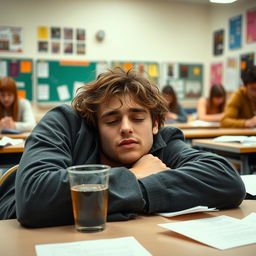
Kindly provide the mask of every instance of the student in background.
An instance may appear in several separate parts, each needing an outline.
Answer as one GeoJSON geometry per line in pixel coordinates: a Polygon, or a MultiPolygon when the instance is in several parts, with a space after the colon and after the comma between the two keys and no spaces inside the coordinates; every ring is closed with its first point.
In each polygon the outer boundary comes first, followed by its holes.
{"type": "Polygon", "coordinates": [[[18,97],[16,85],[15,81],[9,77],[0,78],[0,129],[15,129],[25,131],[31,131],[36,124],[31,105],[29,101],[25,99],[19,99],[18,97]]]}
{"type": "Polygon", "coordinates": [[[166,117],[165,122],[168,123],[180,122],[182,123],[187,122],[187,114],[183,107],[178,103],[178,100],[175,92],[172,86],[168,85],[166,85],[162,90],[162,94],[167,102],[169,111],[166,115],[166,117]]]}
{"type": "Polygon", "coordinates": [[[226,101],[226,92],[222,84],[213,84],[210,89],[209,98],[205,98],[203,97],[199,99],[197,109],[197,119],[200,120],[208,122],[220,122],[224,114],[224,109],[226,101]]]}
{"type": "Polygon", "coordinates": [[[256,127],[256,66],[253,66],[243,71],[241,77],[244,85],[234,92],[231,97],[225,109],[224,116],[221,122],[221,127],[247,128],[251,128],[256,127]]]}

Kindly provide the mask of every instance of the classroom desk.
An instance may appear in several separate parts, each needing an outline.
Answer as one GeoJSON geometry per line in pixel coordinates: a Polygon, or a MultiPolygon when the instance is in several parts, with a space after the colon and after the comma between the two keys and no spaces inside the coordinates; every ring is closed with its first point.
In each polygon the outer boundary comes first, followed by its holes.
{"type": "Polygon", "coordinates": [[[206,126],[200,125],[196,125],[190,122],[186,122],[188,123],[173,123],[167,124],[169,123],[164,124],[164,126],[171,126],[181,129],[203,129],[201,128],[210,129],[218,128],[220,127],[219,124],[211,124],[206,126]]]}
{"type": "Polygon", "coordinates": [[[25,139],[29,136],[31,132],[23,132],[25,133],[17,134],[1,134],[0,132],[0,139],[4,137],[4,136],[7,137],[14,139],[25,139]]]}
{"type": "Polygon", "coordinates": [[[186,129],[182,130],[183,133],[186,139],[205,138],[211,138],[220,136],[225,135],[246,135],[244,136],[256,135],[256,129],[252,129],[246,128],[242,129],[234,128],[233,129],[229,128],[223,128],[211,129],[205,128],[202,128],[198,129],[186,129]]]}
{"type": "Polygon", "coordinates": [[[192,140],[192,146],[197,146],[209,151],[209,150],[214,152],[215,153],[223,156],[232,162],[238,162],[241,166],[240,173],[243,174],[250,174],[251,172],[249,164],[249,158],[256,157],[256,145],[251,146],[247,146],[240,143],[232,142],[217,142],[210,139],[196,139],[192,140]]]}
{"type": "Polygon", "coordinates": [[[141,216],[133,220],[118,222],[108,222],[105,231],[94,233],[81,233],[75,230],[73,226],[64,226],[47,228],[29,229],[23,227],[15,220],[4,220],[0,221],[0,255],[9,256],[17,255],[22,256],[35,256],[35,244],[60,243],[87,240],[114,238],[128,236],[134,236],[138,241],[143,246],[154,256],[178,256],[182,255],[197,256],[221,256],[226,255],[239,256],[243,255],[250,256],[255,256],[256,248],[256,244],[248,245],[226,250],[219,250],[200,243],[173,232],[164,229],[157,225],[161,223],[181,221],[193,219],[212,217],[222,215],[230,216],[241,219],[250,213],[256,211],[256,204],[254,200],[244,200],[239,208],[216,212],[195,213],[191,214],[178,216],[171,218],[166,218],[159,216],[141,216]]]}
{"type": "Polygon", "coordinates": [[[21,143],[16,145],[12,145],[0,148],[0,167],[8,166],[18,164],[24,150],[24,146],[25,142],[23,142],[21,143]]]}

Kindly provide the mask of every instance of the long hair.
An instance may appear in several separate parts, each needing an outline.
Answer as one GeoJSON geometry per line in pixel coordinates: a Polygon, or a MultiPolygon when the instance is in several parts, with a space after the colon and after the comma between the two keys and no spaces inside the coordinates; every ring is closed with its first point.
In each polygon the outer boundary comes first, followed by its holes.
{"type": "Polygon", "coordinates": [[[172,102],[167,102],[169,110],[169,111],[177,114],[178,112],[178,102],[176,94],[172,86],[168,85],[167,85],[163,87],[162,92],[164,94],[168,95],[172,97],[172,102]]]}
{"type": "MultiPolygon", "coordinates": [[[[18,99],[16,83],[11,77],[0,78],[0,94],[4,92],[8,92],[13,94],[14,96],[14,101],[11,107],[11,110],[9,114],[10,114],[14,121],[18,121],[18,109],[19,111],[18,99]]],[[[1,102],[0,103],[0,119],[4,117],[5,108],[1,102]]]]}
{"type": "Polygon", "coordinates": [[[73,107],[80,115],[83,118],[90,124],[97,128],[97,113],[99,105],[103,103],[108,103],[114,96],[131,95],[136,102],[147,109],[148,109],[151,115],[153,124],[157,120],[160,128],[164,124],[165,116],[168,110],[166,103],[158,88],[154,83],[133,70],[126,71],[121,68],[117,67],[101,74],[100,74],[96,80],[84,85],[78,91],[78,93],[71,103],[73,107]]]}
{"type": "Polygon", "coordinates": [[[215,113],[214,110],[213,98],[220,98],[220,97],[224,99],[222,105],[221,103],[218,107],[218,113],[220,113],[224,111],[224,109],[226,102],[226,92],[222,84],[213,84],[211,87],[209,95],[209,103],[207,112],[208,114],[212,114],[215,113]]]}

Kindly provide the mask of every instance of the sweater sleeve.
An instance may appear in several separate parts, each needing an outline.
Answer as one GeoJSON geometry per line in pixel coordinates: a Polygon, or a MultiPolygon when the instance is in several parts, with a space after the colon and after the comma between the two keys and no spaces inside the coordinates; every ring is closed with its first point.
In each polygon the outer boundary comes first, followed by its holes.
{"type": "Polygon", "coordinates": [[[178,107],[178,111],[177,116],[178,114],[178,119],[175,121],[180,122],[187,122],[187,114],[184,108],[180,105],[178,107]]]}
{"type": "Polygon", "coordinates": [[[220,126],[226,128],[244,128],[244,124],[246,120],[247,119],[244,119],[238,118],[239,114],[239,110],[241,107],[242,102],[240,97],[241,97],[238,93],[234,93],[231,98],[226,107],[225,106],[224,116],[221,121],[220,126]]]}
{"type": "Polygon", "coordinates": [[[20,120],[16,122],[15,123],[16,129],[18,130],[27,131],[31,131],[34,127],[36,123],[35,119],[30,102],[28,100],[24,99],[20,99],[19,101],[20,113],[20,120]]]}
{"type": "Polygon", "coordinates": [[[181,210],[195,206],[202,205],[210,207],[215,207],[220,209],[237,207],[241,203],[245,196],[245,187],[237,171],[223,158],[217,155],[207,152],[195,150],[183,142],[179,131],[177,130],[176,134],[172,134],[167,143],[167,148],[163,154],[162,159],[171,170],[162,171],[156,174],[145,177],[140,180],[142,182],[147,193],[148,201],[148,212],[150,213],[181,210]]]}

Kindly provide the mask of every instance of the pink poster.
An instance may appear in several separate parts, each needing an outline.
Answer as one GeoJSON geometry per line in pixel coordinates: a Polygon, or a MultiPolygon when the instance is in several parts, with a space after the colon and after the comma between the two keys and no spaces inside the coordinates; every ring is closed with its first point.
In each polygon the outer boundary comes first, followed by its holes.
{"type": "Polygon", "coordinates": [[[247,24],[246,22],[247,26],[247,43],[255,42],[256,40],[256,7],[255,9],[251,9],[247,11],[247,18],[246,16],[247,24]]]}
{"type": "Polygon", "coordinates": [[[221,83],[222,85],[223,81],[223,64],[221,63],[213,63],[215,64],[211,64],[210,83],[210,85],[216,84],[217,83],[221,83]]]}

